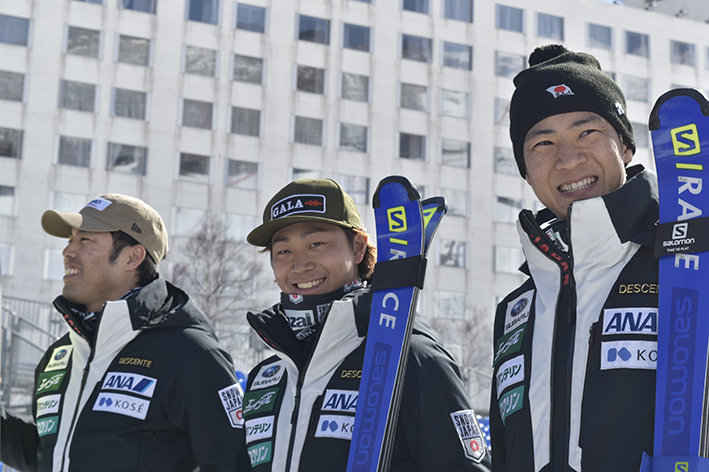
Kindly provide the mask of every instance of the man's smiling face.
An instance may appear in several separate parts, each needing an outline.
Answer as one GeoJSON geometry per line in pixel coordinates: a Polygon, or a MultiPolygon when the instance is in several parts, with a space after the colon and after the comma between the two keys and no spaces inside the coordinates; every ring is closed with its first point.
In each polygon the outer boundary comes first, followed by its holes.
{"type": "Polygon", "coordinates": [[[524,158],[527,171],[526,179],[541,202],[551,210],[561,219],[567,216],[568,207],[572,202],[605,195],[615,190],[625,183],[625,167],[632,159],[632,150],[621,142],[619,135],[610,123],[599,115],[592,112],[569,112],[548,117],[538,123],[528,132],[524,142],[524,158]]]}
{"type": "Polygon", "coordinates": [[[343,228],[336,225],[318,222],[302,222],[291,224],[280,229],[273,235],[271,249],[272,265],[276,281],[283,293],[290,294],[313,295],[329,293],[358,278],[358,265],[362,260],[366,246],[366,241],[363,235],[356,234],[352,245],[343,228]]]}

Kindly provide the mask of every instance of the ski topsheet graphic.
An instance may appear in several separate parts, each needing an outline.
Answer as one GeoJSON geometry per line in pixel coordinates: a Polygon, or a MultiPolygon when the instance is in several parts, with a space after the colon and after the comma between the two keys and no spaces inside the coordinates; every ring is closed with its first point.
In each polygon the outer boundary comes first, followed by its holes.
{"type": "Polygon", "coordinates": [[[654,444],[654,457],[644,456],[642,472],[709,471],[707,427],[707,359],[709,343],[709,251],[709,228],[709,188],[703,189],[704,179],[709,186],[709,101],[695,89],[676,89],[662,95],[657,101],[650,116],[650,124],[659,186],[660,206],[660,220],[654,251],[659,258],[660,280],[657,361],[657,381],[654,444]]]}
{"type": "Polygon", "coordinates": [[[389,470],[397,418],[418,294],[423,285],[426,263],[425,254],[446,209],[445,199],[436,196],[421,203],[419,193],[409,180],[400,176],[391,176],[381,180],[373,198],[377,238],[377,262],[372,282],[373,296],[356,414],[347,467],[347,472],[384,472],[389,470]]]}

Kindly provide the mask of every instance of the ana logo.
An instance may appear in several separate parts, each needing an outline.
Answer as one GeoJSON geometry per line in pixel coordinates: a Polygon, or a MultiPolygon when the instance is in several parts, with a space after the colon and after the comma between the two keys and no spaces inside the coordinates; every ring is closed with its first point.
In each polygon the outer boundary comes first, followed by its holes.
{"type": "Polygon", "coordinates": [[[100,392],[98,397],[93,407],[93,411],[100,411],[109,412],[144,420],[147,414],[151,401],[127,395],[100,392]]]}
{"type": "Polygon", "coordinates": [[[240,384],[238,383],[218,391],[218,394],[224,409],[228,416],[232,427],[235,428],[241,428],[243,424],[243,415],[242,411],[243,397],[242,390],[240,384]]]}
{"type": "Polygon", "coordinates": [[[324,195],[304,194],[288,196],[271,206],[271,220],[284,217],[290,215],[304,212],[315,213],[325,213],[326,209],[326,198],[324,195]]]}
{"type": "Polygon", "coordinates": [[[274,416],[269,416],[269,417],[253,419],[253,420],[246,421],[245,425],[246,431],[246,442],[247,444],[254,441],[269,438],[271,438],[273,433],[273,429],[274,416]]]}
{"type": "Polygon", "coordinates": [[[39,375],[36,392],[38,394],[47,392],[51,391],[55,391],[59,389],[66,374],[66,372],[61,372],[57,373],[43,373],[39,375]]]}
{"type": "Polygon", "coordinates": [[[272,386],[280,382],[284,374],[285,370],[282,364],[282,360],[274,364],[263,366],[260,370],[251,386],[251,389],[258,389],[272,386]]]}
{"type": "Polygon", "coordinates": [[[157,380],[153,378],[147,377],[137,374],[121,372],[108,372],[102,386],[102,390],[114,390],[127,391],[140,394],[149,398],[153,396],[157,380]]]}
{"type": "Polygon", "coordinates": [[[691,124],[681,127],[675,128],[670,131],[675,155],[680,156],[687,156],[699,154],[701,152],[700,141],[696,124],[691,124]]]}
{"type": "Polygon", "coordinates": [[[102,211],[109,206],[113,202],[103,199],[100,198],[92,200],[85,206],[88,207],[93,208],[99,211],[102,211]]]}
{"type": "Polygon", "coordinates": [[[673,240],[686,238],[687,237],[688,229],[688,223],[684,222],[686,223],[677,223],[673,226],[672,237],[673,240]]]}
{"type": "Polygon", "coordinates": [[[640,369],[655,370],[657,363],[657,341],[615,341],[613,342],[603,342],[601,346],[602,351],[601,356],[601,370],[622,369],[640,369]]]}
{"type": "Polygon", "coordinates": [[[327,389],[322,406],[322,411],[334,411],[355,413],[356,411],[358,396],[359,392],[356,390],[333,390],[327,389]]]}
{"type": "Polygon", "coordinates": [[[304,299],[303,295],[295,294],[289,294],[288,296],[290,301],[295,304],[297,304],[301,303],[304,299]]]}
{"type": "Polygon", "coordinates": [[[621,309],[608,309],[604,310],[603,321],[603,335],[614,334],[657,334],[657,308],[623,308],[621,309]]]}
{"type": "Polygon", "coordinates": [[[73,346],[64,346],[55,348],[50,358],[51,360],[47,365],[44,371],[46,372],[66,369],[68,365],[73,346]]]}
{"type": "Polygon", "coordinates": [[[615,106],[619,115],[621,115],[625,114],[624,108],[623,107],[621,103],[617,101],[615,101],[615,106]]]}
{"type": "Polygon", "coordinates": [[[552,86],[546,89],[550,93],[551,93],[554,98],[558,98],[559,96],[566,95],[575,95],[570,88],[564,84],[559,84],[561,85],[552,86]]]}
{"type": "Polygon", "coordinates": [[[354,417],[341,415],[321,415],[319,421],[319,426],[315,433],[315,437],[322,437],[340,439],[351,440],[354,426],[354,417]]]}
{"type": "Polygon", "coordinates": [[[464,410],[455,412],[450,415],[457,432],[466,456],[476,462],[480,462],[485,454],[486,448],[483,439],[481,430],[475,414],[474,410],[464,410]]]}
{"type": "Polygon", "coordinates": [[[275,404],[275,401],[279,388],[274,388],[259,392],[247,392],[244,396],[243,416],[245,416],[256,413],[268,412],[272,411],[275,404]]]}

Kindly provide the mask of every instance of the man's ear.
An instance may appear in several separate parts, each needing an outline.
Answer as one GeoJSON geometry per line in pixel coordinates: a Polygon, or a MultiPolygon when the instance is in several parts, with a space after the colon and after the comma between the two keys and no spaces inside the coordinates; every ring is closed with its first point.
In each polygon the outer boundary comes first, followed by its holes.
{"type": "Polygon", "coordinates": [[[130,271],[138,268],[147,256],[147,252],[144,246],[137,244],[137,245],[124,248],[127,257],[126,262],[125,269],[130,271]]]}
{"type": "Polygon", "coordinates": [[[354,260],[357,265],[363,260],[367,247],[368,238],[366,235],[356,232],[354,235],[353,247],[354,251],[354,260]]]}
{"type": "Polygon", "coordinates": [[[622,143],[623,149],[623,161],[626,166],[628,164],[632,161],[633,157],[633,151],[624,143],[622,143]]]}

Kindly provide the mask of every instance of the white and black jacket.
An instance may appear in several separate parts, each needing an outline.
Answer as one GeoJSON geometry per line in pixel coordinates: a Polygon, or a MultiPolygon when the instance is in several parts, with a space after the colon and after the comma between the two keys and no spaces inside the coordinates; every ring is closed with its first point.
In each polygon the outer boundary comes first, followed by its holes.
{"type": "Polygon", "coordinates": [[[210,323],[182,291],[162,279],[157,279],[126,300],[106,303],[100,314],[94,337],[87,333],[83,324],[62,295],[53,302],[70,327],[69,333],[50,346],[36,369],[33,414],[36,424],[25,423],[3,411],[1,425],[0,461],[23,471],[57,472],[194,471],[199,466],[201,471],[233,471],[235,460],[234,445],[240,435],[241,390],[238,386],[230,356],[219,346],[210,323]]]}
{"type": "MultiPolygon", "coordinates": [[[[371,301],[371,292],[366,289],[357,289],[332,305],[311,348],[295,338],[279,304],[260,314],[249,314],[248,319],[252,327],[277,354],[260,363],[250,373],[244,398],[244,420],[245,444],[240,445],[246,470],[290,472],[344,472],[346,468],[359,389],[371,301]]],[[[391,465],[391,472],[434,472],[489,471],[490,459],[484,445],[478,460],[467,456],[468,439],[464,445],[454,422],[474,418],[455,362],[438,341],[435,333],[422,318],[417,316],[414,326],[391,465]]],[[[482,438],[477,422],[473,433],[479,442],[482,438]]]]}
{"type": "Polygon", "coordinates": [[[656,176],[638,165],[628,169],[628,181],[616,191],[602,197],[574,202],[570,207],[567,220],[545,226],[554,216],[546,209],[535,215],[526,210],[521,212],[518,227],[530,278],[498,305],[494,330],[494,375],[491,398],[491,428],[494,472],[603,471],[636,472],[639,468],[643,452],[652,454],[657,346],[658,264],[652,253],[658,215],[658,197],[656,176]],[[546,233],[561,234],[564,243],[555,243],[546,233]]]}

